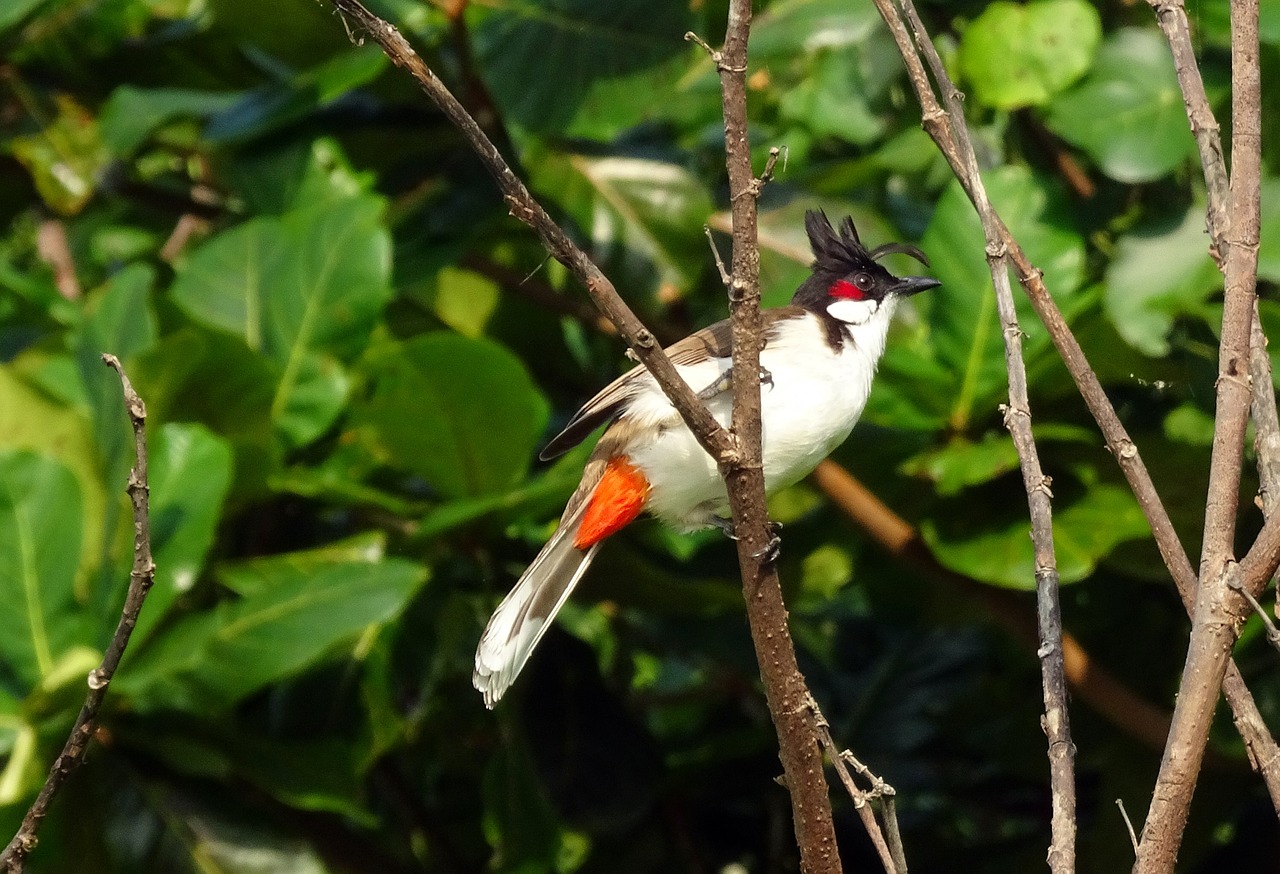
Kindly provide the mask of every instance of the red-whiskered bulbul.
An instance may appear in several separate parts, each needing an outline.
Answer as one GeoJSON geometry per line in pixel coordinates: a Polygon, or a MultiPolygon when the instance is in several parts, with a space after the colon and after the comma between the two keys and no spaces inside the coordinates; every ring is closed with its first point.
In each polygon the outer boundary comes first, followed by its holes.
{"type": "MultiPolygon", "coordinates": [[[[473,681],[490,709],[506,692],[593,559],[602,541],[646,511],[679,530],[692,531],[714,526],[729,530],[726,489],[715,462],[695,439],[650,373],[636,366],[587,402],[539,455],[543,461],[558,457],[607,422],[557,530],[491,617],[477,650],[473,681]]],[[[838,234],[822,211],[809,211],[804,223],[816,261],[788,306],[763,311],[764,344],[760,353],[762,450],[766,490],[770,493],[800,480],[848,436],[866,404],[898,299],[941,285],[931,277],[895,277],[876,261],[890,252],[906,254],[929,266],[924,254],[914,246],[892,242],[868,251],[861,243],[851,217],[844,218],[838,234]]],[[[722,426],[728,426],[732,411],[730,322],[725,319],[668,347],[665,353],[722,426]]]]}

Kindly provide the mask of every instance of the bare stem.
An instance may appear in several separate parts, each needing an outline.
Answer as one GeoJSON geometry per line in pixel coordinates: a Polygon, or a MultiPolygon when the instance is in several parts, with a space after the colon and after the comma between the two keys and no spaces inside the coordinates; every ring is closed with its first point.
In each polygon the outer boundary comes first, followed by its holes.
{"type": "Polygon", "coordinates": [[[18,831],[0,856],[0,871],[17,874],[25,869],[26,859],[38,843],[38,832],[56,795],[69,777],[81,764],[96,729],[99,713],[110,683],[128,643],[147,595],[154,581],[155,569],[151,551],[149,513],[149,492],[145,427],[146,409],[115,355],[104,354],[102,358],[105,364],[116,371],[121,381],[126,412],[133,429],[135,449],[135,463],[130,473],[127,489],[133,508],[134,528],[133,566],[121,618],[99,665],[87,675],[88,692],[76,721],[41,790],[24,817],[18,831]]]}

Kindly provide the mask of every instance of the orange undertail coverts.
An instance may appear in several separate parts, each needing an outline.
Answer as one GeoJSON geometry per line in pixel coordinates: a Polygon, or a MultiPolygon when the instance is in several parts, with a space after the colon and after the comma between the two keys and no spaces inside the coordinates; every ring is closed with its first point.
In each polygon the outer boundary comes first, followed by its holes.
{"type": "Polygon", "coordinates": [[[601,480],[590,498],[573,544],[580,549],[585,549],[622,529],[639,515],[644,507],[648,497],[650,486],[643,473],[622,457],[615,457],[609,461],[601,480]]]}

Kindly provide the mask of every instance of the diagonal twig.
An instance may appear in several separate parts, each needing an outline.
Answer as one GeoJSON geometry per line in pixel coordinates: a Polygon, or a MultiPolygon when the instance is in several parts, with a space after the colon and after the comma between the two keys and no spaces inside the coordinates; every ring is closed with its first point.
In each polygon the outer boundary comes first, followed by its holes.
{"type": "Polygon", "coordinates": [[[76,721],[39,794],[26,813],[16,834],[0,855],[0,872],[18,874],[25,869],[26,859],[38,842],[38,832],[56,795],[69,777],[81,764],[95,731],[99,713],[111,680],[127,646],[145,599],[154,581],[155,567],[151,552],[146,437],[145,431],[146,407],[133,388],[118,359],[108,353],[101,357],[105,364],[117,372],[121,382],[125,407],[134,434],[135,462],[129,476],[127,490],[133,507],[134,533],[133,565],[121,618],[99,665],[87,677],[88,692],[76,721]]]}
{"type": "Polygon", "coordinates": [[[1051,493],[1048,478],[1043,474],[1031,428],[1031,413],[1021,343],[1022,338],[1009,281],[1009,247],[1003,238],[1007,232],[986,195],[966,123],[961,98],[909,0],[900,5],[914,36],[914,51],[910,49],[899,13],[886,0],[877,0],[877,5],[898,38],[921,100],[926,125],[935,124],[935,139],[963,169],[962,178],[981,221],[1004,342],[1010,402],[1005,411],[1005,422],[1017,450],[1028,500],[1034,548],[1044,715],[1041,722],[1048,740],[1052,810],[1048,859],[1052,872],[1071,874],[1075,869],[1075,803],[1074,746],[1070,735],[1058,575],[1053,540],[1051,493]],[[921,54],[941,95],[941,105],[920,63],[921,54]]]}

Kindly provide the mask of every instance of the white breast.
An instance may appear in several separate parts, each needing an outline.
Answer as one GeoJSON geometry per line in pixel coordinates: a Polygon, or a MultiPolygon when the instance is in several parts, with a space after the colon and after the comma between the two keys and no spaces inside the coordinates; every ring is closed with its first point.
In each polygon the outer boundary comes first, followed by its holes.
{"type": "MultiPolygon", "coordinates": [[[[892,307],[885,307],[870,320],[848,328],[853,335],[836,350],[829,344],[822,321],[812,313],[785,323],[761,353],[761,365],[772,377],[772,385],[762,385],[763,458],[766,489],[771,492],[800,480],[849,435],[869,397],[875,366],[883,350],[892,307]]],[[[648,510],[675,527],[690,531],[709,526],[710,515],[726,515],[727,497],[715,464],[690,433],[651,378],[628,406],[627,416],[642,425],[655,425],[660,432],[654,440],[631,451],[632,458],[645,474],[652,487],[648,510]]],[[[722,377],[731,363],[725,358],[677,369],[695,391],[700,391],[722,377]]],[[[731,392],[724,392],[707,404],[717,420],[727,427],[731,413],[731,392]]]]}

